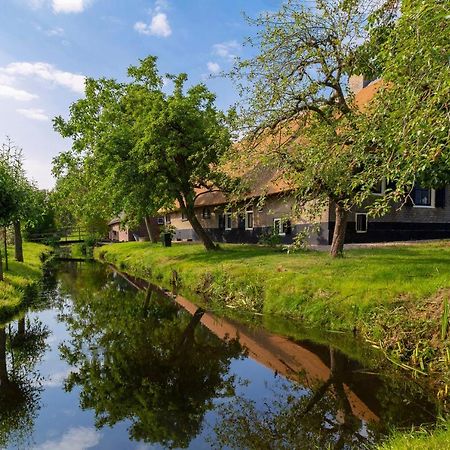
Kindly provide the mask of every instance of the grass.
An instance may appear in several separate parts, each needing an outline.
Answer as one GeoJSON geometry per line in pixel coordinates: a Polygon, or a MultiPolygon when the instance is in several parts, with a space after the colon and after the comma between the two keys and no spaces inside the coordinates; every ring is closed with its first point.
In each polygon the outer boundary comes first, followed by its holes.
{"type": "Polygon", "coordinates": [[[4,282],[0,282],[0,321],[4,321],[18,312],[22,303],[26,289],[38,281],[42,275],[41,268],[41,262],[40,258],[41,254],[47,252],[49,247],[39,244],[25,242],[23,245],[24,255],[24,263],[15,262],[13,255],[13,249],[9,247],[9,271],[4,271],[4,282]]]}
{"type": "Polygon", "coordinates": [[[407,433],[397,433],[385,443],[377,447],[378,450],[450,450],[450,423],[446,423],[445,425],[438,428],[433,432],[423,429],[418,430],[407,433]]]}
{"type": "Polygon", "coordinates": [[[350,250],[343,259],[333,260],[324,252],[303,252],[287,254],[275,249],[246,245],[224,245],[220,252],[206,253],[202,246],[177,244],[170,248],[163,248],[156,244],[132,242],[97,248],[96,255],[101,255],[108,261],[141,276],[157,280],[164,285],[168,285],[175,269],[178,275],[182,289],[196,293],[211,287],[218,284],[223,286],[227,280],[236,289],[252,286],[259,288],[252,294],[261,296],[261,311],[301,317],[308,322],[334,329],[353,329],[357,320],[365,317],[378,306],[387,305],[397,300],[407,298],[413,300],[427,298],[442,290],[450,288],[450,242],[417,245],[350,250]]]}
{"type": "Polygon", "coordinates": [[[400,246],[388,246],[348,250],[344,259],[332,259],[326,252],[306,251],[289,254],[273,248],[248,245],[222,245],[222,251],[206,252],[200,244],[177,244],[167,248],[145,242],[120,243],[97,248],[94,256],[113,264],[120,269],[136,276],[149,279],[165,288],[175,284],[181,293],[200,303],[207,303],[209,307],[248,311],[294,317],[301,320],[303,325],[332,330],[356,330],[384,352],[388,359],[400,366],[421,373],[432,374],[436,391],[442,397],[450,395],[450,342],[448,328],[448,301],[450,294],[450,241],[400,246]]]}

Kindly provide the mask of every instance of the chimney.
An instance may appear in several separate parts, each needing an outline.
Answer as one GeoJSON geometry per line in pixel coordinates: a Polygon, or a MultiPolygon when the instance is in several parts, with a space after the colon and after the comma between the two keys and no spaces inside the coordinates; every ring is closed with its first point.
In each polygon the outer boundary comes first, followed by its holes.
{"type": "Polygon", "coordinates": [[[351,75],[349,78],[348,83],[350,92],[354,94],[355,95],[365,87],[373,81],[374,80],[368,78],[363,75],[351,75]]]}

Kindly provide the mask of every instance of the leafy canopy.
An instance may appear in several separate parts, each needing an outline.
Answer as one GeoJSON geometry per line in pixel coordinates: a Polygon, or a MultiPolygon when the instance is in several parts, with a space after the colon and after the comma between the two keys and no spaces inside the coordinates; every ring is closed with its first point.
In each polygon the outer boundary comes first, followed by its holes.
{"type": "Polygon", "coordinates": [[[138,221],[148,215],[155,215],[161,208],[173,206],[175,199],[182,205],[193,205],[196,188],[208,186],[214,181],[216,165],[230,144],[230,136],[225,124],[225,118],[214,106],[215,96],[202,83],[185,89],[187,77],[184,73],[177,76],[167,75],[166,80],[173,84],[173,92],[165,94],[163,78],[158,74],[155,57],[150,56],[128,69],[129,82],[121,83],[112,79],[86,80],[86,97],[75,102],[70,109],[70,118],[66,121],[58,116],[54,121],[55,128],[63,137],[71,137],[73,141],[72,149],[58,156],[54,162],[54,171],[58,178],[58,187],[72,203],[72,211],[79,216],[95,212],[105,217],[122,212],[138,221]]]}
{"type": "MultiPolygon", "coordinates": [[[[450,48],[450,11],[448,2],[437,0],[404,0],[401,4],[400,15],[392,15],[389,9],[382,9],[371,18],[369,29],[370,38],[360,49],[359,62],[362,72],[377,72],[384,81],[384,85],[372,103],[368,114],[361,117],[356,138],[361,147],[371,146],[377,150],[366,163],[367,167],[379,166],[379,172],[396,181],[396,189],[379,201],[378,209],[384,208],[391,199],[398,200],[412,189],[415,183],[431,187],[440,187],[450,182],[450,66],[449,62],[450,48]]],[[[360,184],[367,184],[367,178],[373,174],[369,170],[361,174],[360,184]]]]}

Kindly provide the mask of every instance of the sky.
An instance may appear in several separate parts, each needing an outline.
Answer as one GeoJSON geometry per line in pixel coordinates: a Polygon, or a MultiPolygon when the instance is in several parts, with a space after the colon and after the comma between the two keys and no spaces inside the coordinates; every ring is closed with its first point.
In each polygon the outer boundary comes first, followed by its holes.
{"type": "Polygon", "coordinates": [[[242,45],[246,37],[254,32],[247,23],[243,13],[253,18],[265,11],[278,10],[282,0],[0,0],[0,144],[8,135],[23,151],[27,173],[41,188],[49,189],[55,185],[51,170],[52,157],[70,148],[70,140],[64,140],[53,130],[52,119],[56,116],[68,117],[70,104],[83,96],[84,77],[106,77],[126,81],[126,68],[149,55],[157,55],[160,74],[186,72],[191,83],[204,82],[217,96],[217,105],[224,110],[237,100],[235,88],[229,80],[211,76],[231,68],[234,56],[245,56],[251,50],[242,45]]]}

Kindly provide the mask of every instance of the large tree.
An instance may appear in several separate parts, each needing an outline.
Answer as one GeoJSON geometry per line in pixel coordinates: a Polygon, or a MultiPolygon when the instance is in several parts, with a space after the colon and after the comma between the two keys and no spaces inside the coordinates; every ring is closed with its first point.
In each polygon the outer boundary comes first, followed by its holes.
{"type": "Polygon", "coordinates": [[[317,0],[312,7],[300,0],[288,0],[278,12],[265,13],[251,22],[257,29],[256,35],[248,40],[256,51],[256,56],[246,60],[237,60],[231,75],[241,89],[242,98],[238,126],[247,133],[249,149],[256,148],[256,158],[281,170],[291,183],[300,207],[304,209],[314,203],[321,208],[330,200],[335,210],[335,225],[331,251],[333,256],[342,256],[348,213],[358,192],[354,180],[362,168],[363,153],[367,150],[354,147],[345,130],[355,128],[355,120],[360,113],[354,102],[354,97],[348,90],[348,77],[356,72],[357,49],[366,35],[367,18],[376,6],[364,1],[317,0]]]}
{"type": "Polygon", "coordinates": [[[0,226],[6,227],[12,225],[14,226],[15,248],[15,257],[17,261],[23,262],[23,256],[21,226],[21,222],[30,218],[33,213],[32,200],[36,188],[27,180],[23,164],[23,160],[22,151],[11,139],[7,137],[5,142],[0,147],[0,226]]]}
{"type": "MultiPolygon", "coordinates": [[[[379,167],[379,171],[395,182],[395,186],[386,196],[379,198],[375,205],[374,213],[385,211],[392,201],[401,201],[416,184],[434,188],[438,188],[450,183],[450,67],[449,61],[450,49],[450,10],[448,2],[437,0],[424,1],[403,0],[397,15],[392,13],[391,6],[382,8],[370,18],[368,30],[371,36],[358,51],[360,71],[368,76],[380,76],[385,86],[379,90],[366,115],[360,117],[355,140],[361,146],[377,148],[366,163],[367,168],[379,167]]],[[[370,185],[371,171],[364,171],[357,182],[361,185],[370,185]]],[[[367,196],[368,188],[360,191],[362,199],[367,196]]]]}
{"type": "Polygon", "coordinates": [[[214,107],[215,96],[202,84],[185,89],[187,77],[183,74],[166,77],[174,86],[172,93],[166,94],[163,89],[163,78],[157,73],[156,58],[150,56],[128,69],[129,82],[123,83],[108,79],[89,79],[86,83],[86,97],[73,104],[70,110],[70,118],[66,121],[59,117],[55,118],[55,128],[62,136],[74,139],[71,151],[62,154],[55,160],[55,172],[60,178],[68,178],[77,187],[83,179],[84,187],[78,192],[85,193],[85,207],[92,210],[103,209],[117,213],[122,212],[139,219],[156,214],[161,208],[168,207],[172,208],[176,201],[208,251],[217,248],[197,219],[194,210],[197,189],[211,188],[215,178],[215,169],[220,157],[230,147],[230,137],[223,115],[214,107]]]}

